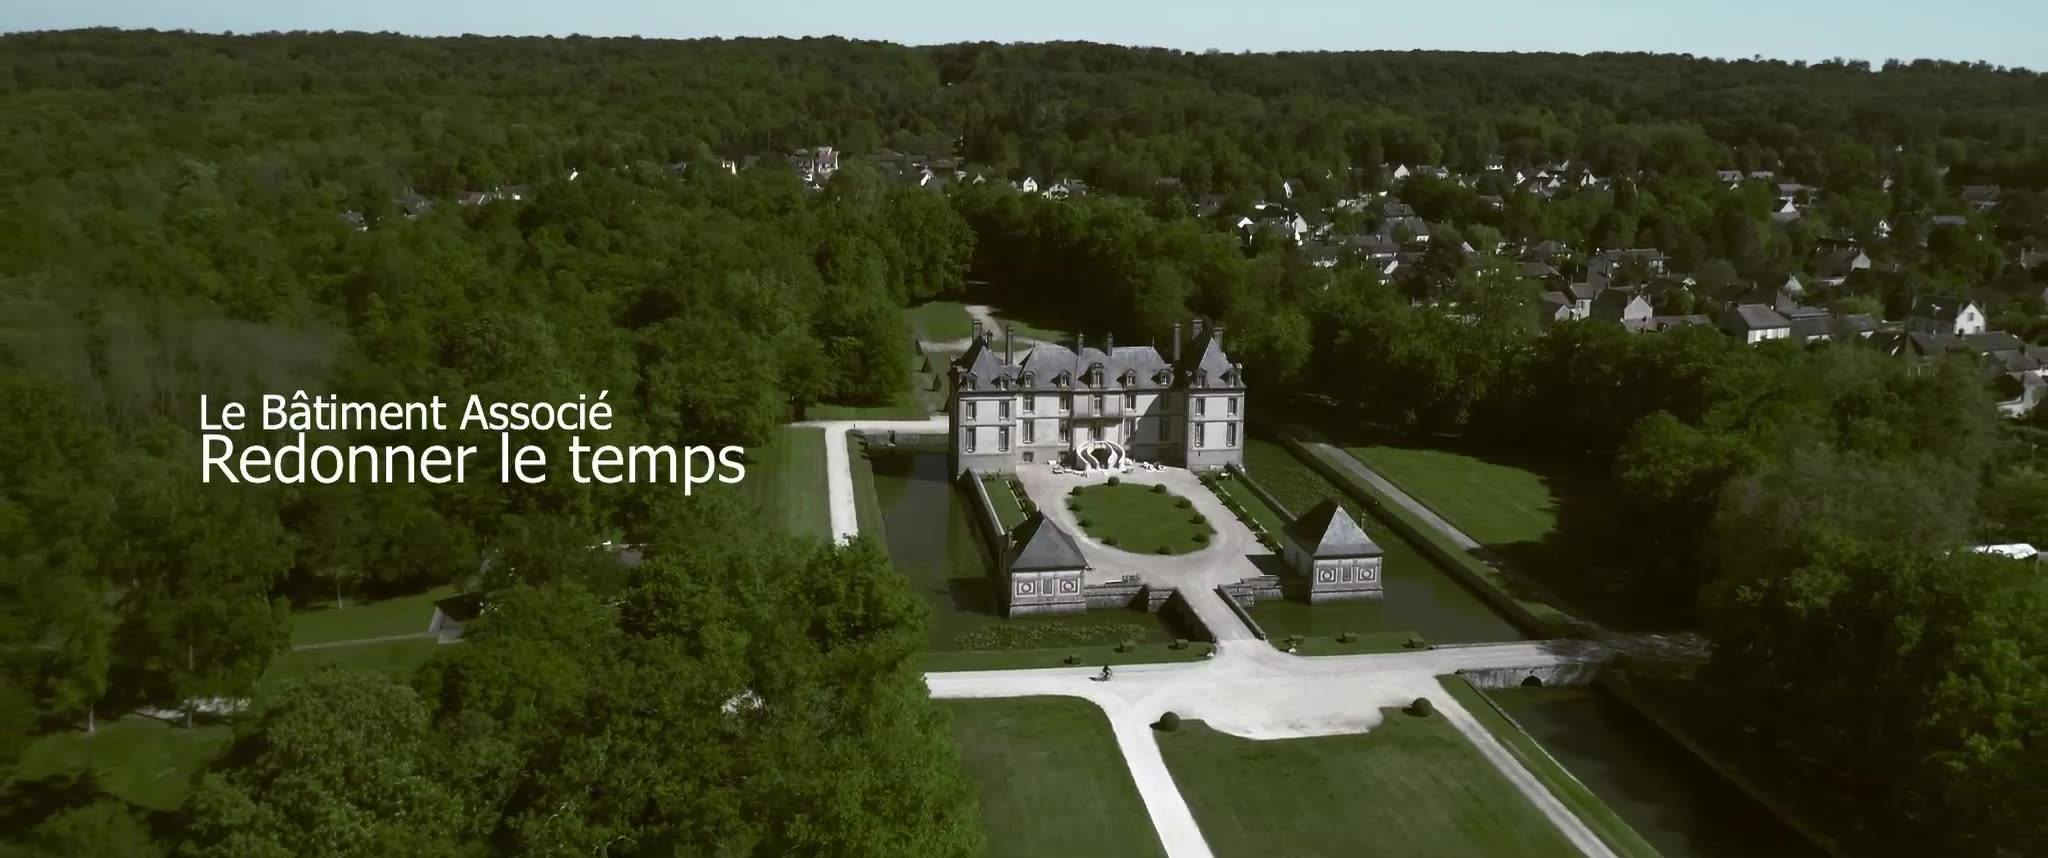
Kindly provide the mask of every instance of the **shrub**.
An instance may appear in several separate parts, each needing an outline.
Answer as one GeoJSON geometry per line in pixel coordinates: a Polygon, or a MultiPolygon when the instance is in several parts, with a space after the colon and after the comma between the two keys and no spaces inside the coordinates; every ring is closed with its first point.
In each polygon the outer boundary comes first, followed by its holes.
{"type": "Polygon", "coordinates": [[[1345,632],[1338,634],[1336,640],[1340,643],[1348,644],[1358,641],[1358,635],[1351,632],[1345,632]]]}
{"type": "Polygon", "coordinates": [[[1119,476],[1110,476],[1107,481],[1107,485],[1112,486],[1119,486],[1121,481],[1119,476]]]}
{"type": "Polygon", "coordinates": [[[1290,646],[1298,647],[1305,642],[1305,637],[1300,634],[1291,634],[1286,639],[1290,646]]]}
{"type": "Polygon", "coordinates": [[[1077,523],[1084,528],[1091,526],[1091,520],[1085,517],[1077,517],[1077,523]]]}
{"type": "Polygon", "coordinates": [[[1102,541],[1105,545],[1112,546],[1116,546],[1119,541],[1117,537],[1113,536],[1107,536],[1102,541]]]}
{"type": "Polygon", "coordinates": [[[1408,714],[1418,717],[1428,717],[1434,712],[1433,703],[1427,698],[1418,696],[1406,709],[1408,714]]]}
{"type": "Polygon", "coordinates": [[[1421,636],[1417,635],[1411,634],[1404,644],[1404,648],[1411,649],[1424,649],[1428,646],[1425,640],[1421,636]]]}
{"type": "Polygon", "coordinates": [[[1190,516],[1188,520],[1190,524],[1201,524],[1206,522],[1206,519],[1198,513],[1190,516]]]}
{"type": "Polygon", "coordinates": [[[1188,498],[1182,497],[1177,500],[1176,504],[1179,508],[1186,509],[1191,508],[1193,502],[1188,498]]]}
{"type": "Polygon", "coordinates": [[[1200,532],[1195,535],[1195,541],[1199,544],[1207,544],[1210,540],[1210,534],[1207,532],[1200,532]]]}
{"type": "Polygon", "coordinates": [[[1078,665],[1080,661],[1077,655],[1069,653],[1064,657],[1064,662],[1069,665],[1078,665]]]}
{"type": "Polygon", "coordinates": [[[1156,553],[1162,555],[1168,555],[1172,553],[1170,546],[1161,546],[1157,548],[1156,553]]]}
{"type": "Polygon", "coordinates": [[[1157,723],[1158,729],[1165,732],[1175,732],[1180,728],[1181,722],[1180,716],[1176,712],[1170,711],[1166,711],[1159,719],[1157,723]]]}
{"type": "Polygon", "coordinates": [[[1037,507],[1035,503],[1029,500],[1023,500],[1020,506],[1021,510],[1027,515],[1037,512],[1037,507]]]}
{"type": "Polygon", "coordinates": [[[1154,484],[1151,488],[1151,492],[1157,494],[1164,494],[1167,490],[1164,484],[1154,484]]]}
{"type": "Polygon", "coordinates": [[[1176,650],[1183,650],[1187,648],[1189,644],[1188,640],[1184,638],[1177,638],[1172,642],[1171,647],[1176,650]]]}

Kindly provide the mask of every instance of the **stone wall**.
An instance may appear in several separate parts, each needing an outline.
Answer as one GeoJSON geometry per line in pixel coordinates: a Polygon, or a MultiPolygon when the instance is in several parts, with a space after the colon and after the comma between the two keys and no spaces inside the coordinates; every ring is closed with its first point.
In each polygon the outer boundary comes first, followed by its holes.
{"type": "MultiPolygon", "coordinates": [[[[1146,597],[1147,586],[1140,582],[1137,575],[1124,575],[1119,581],[1090,585],[1084,588],[1086,605],[1090,608],[1129,608],[1139,604],[1139,600],[1146,597]]],[[[1145,606],[1152,608],[1148,601],[1145,606]]]]}
{"type": "Polygon", "coordinates": [[[1574,686],[1591,684],[1600,674],[1603,663],[1591,662],[1522,668],[1459,669],[1458,674],[1480,689],[1507,689],[1530,685],[1553,686],[1574,686]]]}
{"type": "Polygon", "coordinates": [[[1250,629],[1255,638],[1266,641],[1268,637],[1263,629],[1251,615],[1247,609],[1254,602],[1237,594],[1233,590],[1240,587],[1244,583],[1220,586],[1216,588],[1218,593],[1240,621],[1250,629]]]}
{"type": "Polygon", "coordinates": [[[1201,619],[1186,598],[1176,589],[1152,588],[1149,593],[1161,597],[1155,600],[1156,610],[1163,611],[1182,628],[1187,630],[1191,639],[1213,642],[1217,639],[1214,634],[1201,619]]]}
{"type": "Polygon", "coordinates": [[[970,518],[974,520],[993,574],[1001,584],[1007,576],[1007,565],[1009,549],[1009,535],[1003,527],[983,484],[977,475],[972,471],[961,474],[956,480],[967,493],[971,509],[970,518]]]}

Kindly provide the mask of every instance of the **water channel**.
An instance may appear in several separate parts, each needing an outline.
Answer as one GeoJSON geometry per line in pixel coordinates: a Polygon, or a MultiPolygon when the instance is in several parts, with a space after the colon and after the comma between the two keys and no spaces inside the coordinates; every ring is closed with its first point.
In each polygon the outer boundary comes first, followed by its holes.
{"type": "Polygon", "coordinates": [[[1816,856],[1822,854],[1808,841],[1687,751],[1683,746],[1621,700],[1595,686],[1546,688],[1519,688],[1486,692],[1576,778],[1587,786],[1667,858],[1757,858],[1761,856],[1816,856]]]}

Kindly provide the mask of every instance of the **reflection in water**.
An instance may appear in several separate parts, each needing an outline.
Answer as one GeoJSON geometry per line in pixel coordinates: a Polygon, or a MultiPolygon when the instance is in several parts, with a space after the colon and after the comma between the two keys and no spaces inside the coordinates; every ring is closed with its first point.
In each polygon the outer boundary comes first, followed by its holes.
{"type": "Polygon", "coordinates": [[[1486,692],[1556,759],[1668,858],[1750,858],[1754,856],[1805,856],[1821,854],[1811,844],[1621,701],[1593,687],[1522,688],[1486,692]]]}
{"type": "Polygon", "coordinates": [[[945,453],[873,450],[871,457],[875,488],[883,516],[887,550],[894,566],[910,580],[913,588],[932,609],[929,648],[936,650],[1026,648],[1052,646],[1106,644],[1129,640],[1152,641],[1171,640],[1177,634],[1161,617],[1138,610],[1097,609],[1077,616],[1005,619],[1001,616],[999,601],[976,530],[968,517],[966,498],[953,483],[945,453]]]}

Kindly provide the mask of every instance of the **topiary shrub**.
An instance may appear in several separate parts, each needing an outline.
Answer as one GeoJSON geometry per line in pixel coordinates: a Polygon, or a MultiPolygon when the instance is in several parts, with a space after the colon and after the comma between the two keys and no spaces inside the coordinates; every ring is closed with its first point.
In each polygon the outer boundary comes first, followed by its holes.
{"type": "Polygon", "coordinates": [[[1084,528],[1089,527],[1091,523],[1091,520],[1085,517],[1077,517],[1077,524],[1084,528]]]}
{"type": "Polygon", "coordinates": [[[1110,476],[1107,481],[1107,485],[1114,487],[1120,485],[1121,481],[1119,476],[1110,476]]]}
{"type": "Polygon", "coordinates": [[[1177,499],[1176,506],[1183,509],[1191,508],[1192,502],[1190,499],[1184,497],[1177,499]]]}
{"type": "Polygon", "coordinates": [[[1423,697],[1418,697],[1404,710],[1409,714],[1416,717],[1427,717],[1434,713],[1434,706],[1430,699],[1423,697]]]}
{"type": "Polygon", "coordinates": [[[1404,648],[1409,649],[1425,649],[1429,646],[1421,636],[1411,634],[1404,644],[1404,648]]]}
{"type": "Polygon", "coordinates": [[[1069,665],[1078,665],[1080,661],[1077,655],[1069,653],[1064,658],[1064,662],[1069,665]]]}
{"type": "Polygon", "coordinates": [[[1105,545],[1112,546],[1118,545],[1119,541],[1117,537],[1113,536],[1107,536],[1102,541],[1105,545]]]}
{"type": "Polygon", "coordinates": [[[1154,484],[1150,490],[1152,493],[1159,494],[1163,494],[1167,492],[1166,486],[1163,484],[1154,484]]]}
{"type": "Polygon", "coordinates": [[[1358,641],[1358,635],[1351,632],[1346,632],[1338,634],[1336,640],[1340,643],[1348,644],[1358,641]]]}
{"type": "Polygon", "coordinates": [[[1200,532],[1195,535],[1195,541],[1199,544],[1207,544],[1210,540],[1210,534],[1207,532],[1200,532]]]}
{"type": "Polygon", "coordinates": [[[1206,522],[1206,519],[1198,513],[1190,516],[1188,520],[1190,524],[1201,524],[1206,522]]]}
{"type": "Polygon", "coordinates": [[[1183,638],[1175,638],[1170,647],[1175,650],[1185,650],[1189,645],[1188,639],[1183,638]]]}
{"type": "Polygon", "coordinates": [[[1175,732],[1180,728],[1181,722],[1180,716],[1176,712],[1170,711],[1166,711],[1159,719],[1156,725],[1159,730],[1166,732],[1175,732]]]}
{"type": "Polygon", "coordinates": [[[1169,555],[1173,553],[1170,546],[1161,546],[1157,548],[1156,553],[1162,555],[1169,555]]]}

